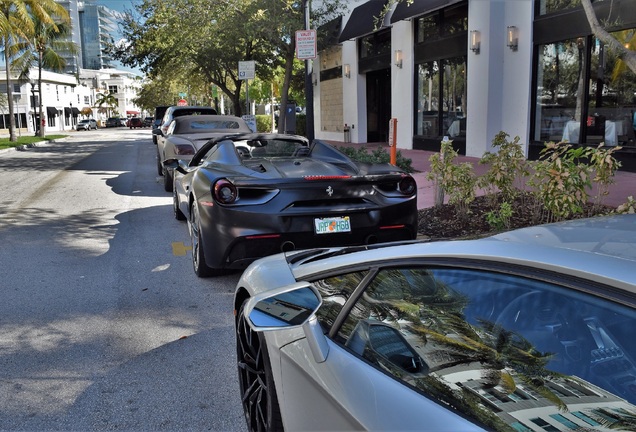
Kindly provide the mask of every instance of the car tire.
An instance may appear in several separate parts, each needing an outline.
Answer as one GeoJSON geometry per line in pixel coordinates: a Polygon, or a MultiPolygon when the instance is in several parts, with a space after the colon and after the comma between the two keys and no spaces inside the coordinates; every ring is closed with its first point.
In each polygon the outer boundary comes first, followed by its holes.
{"type": "Polygon", "coordinates": [[[177,193],[176,194],[176,190],[173,186],[173,211],[175,219],[179,221],[183,221],[187,219],[186,218],[182,211],[179,209],[177,193]]]}
{"type": "Polygon", "coordinates": [[[252,330],[243,314],[244,304],[242,304],[238,315],[236,330],[237,368],[238,366],[239,389],[245,417],[249,431],[283,431],[282,420],[267,348],[264,334],[252,330]]]}
{"type": "Polygon", "coordinates": [[[164,175],[163,166],[161,162],[161,158],[159,152],[157,151],[156,161],[157,167],[157,172],[159,176],[163,176],[164,175]]]}
{"type": "Polygon", "coordinates": [[[201,240],[202,238],[199,210],[196,204],[193,204],[190,210],[189,229],[191,240],[193,269],[197,276],[203,278],[213,276],[221,275],[223,272],[217,269],[213,269],[207,266],[201,240]]]}
{"type": "Polygon", "coordinates": [[[163,172],[164,188],[166,192],[172,192],[173,190],[173,176],[168,169],[164,169],[163,172]]]}

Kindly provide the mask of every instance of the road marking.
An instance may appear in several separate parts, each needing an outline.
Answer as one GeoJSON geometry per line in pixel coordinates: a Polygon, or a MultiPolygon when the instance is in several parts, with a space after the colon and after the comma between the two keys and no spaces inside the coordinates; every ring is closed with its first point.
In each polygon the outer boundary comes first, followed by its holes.
{"type": "Polygon", "coordinates": [[[172,245],[173,256],[185,256],[189,250],[193,250],[191,246],[187,246],[182,242],[173,242],[172,245]]]}

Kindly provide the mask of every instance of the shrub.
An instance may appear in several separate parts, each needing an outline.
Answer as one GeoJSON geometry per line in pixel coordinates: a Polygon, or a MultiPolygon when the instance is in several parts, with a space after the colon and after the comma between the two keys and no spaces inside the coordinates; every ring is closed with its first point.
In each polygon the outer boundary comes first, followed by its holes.
{"type": "MultiPolygon", "coordinates": [[[[390,163],[390,153],[384,148],[380,146],[370,152],[364,147],[357,148],[341,146],[337,149],[355,161],[369,163],[390,163]]],[[[412,167],[412,159],[403,157],[399,149],[396,154],[396,166],[408,173],[412,173],[414,170],[412,167]]]]}

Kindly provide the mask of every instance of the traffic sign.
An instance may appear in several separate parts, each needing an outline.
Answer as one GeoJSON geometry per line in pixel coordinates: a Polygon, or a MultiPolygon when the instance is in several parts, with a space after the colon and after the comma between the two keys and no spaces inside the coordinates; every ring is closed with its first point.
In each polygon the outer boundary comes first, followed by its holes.
{"type": "Polygon", "coordinates": [[[239,61],[238,64],[239,79],[244,80],[255,79],[255,61],[239,61]]]}
{"type": "Polygon", "coordinates": [[[296,42],[296,57],[299,59],[312,59],[316,58],[317,54],[317,41],[316,30],[300,30],[295,32],[296,42]]]}
{"type": "Polygon", "coordinates": [[[184,99],[180,99],[177,104],[177,106],[185,106],[187,105],[187,101],[184,99]]]}

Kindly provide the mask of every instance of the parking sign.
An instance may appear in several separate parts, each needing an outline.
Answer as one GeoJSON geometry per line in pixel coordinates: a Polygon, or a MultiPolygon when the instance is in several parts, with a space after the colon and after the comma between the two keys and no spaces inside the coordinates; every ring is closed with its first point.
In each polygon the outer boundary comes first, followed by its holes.
{"type": "Polygon", "coordinates": [[[255,77],[255,61],[238,61],[238,71],[239,79],[243,80],[254,79],[255,77]]]}

